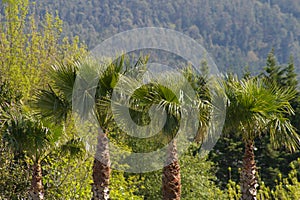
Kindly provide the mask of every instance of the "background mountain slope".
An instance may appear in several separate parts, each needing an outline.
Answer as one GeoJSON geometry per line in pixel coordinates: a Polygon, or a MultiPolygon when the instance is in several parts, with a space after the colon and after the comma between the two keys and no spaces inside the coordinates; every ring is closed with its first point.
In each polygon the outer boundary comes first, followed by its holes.
{"type": "Polygon", "coordinates": [[[241,0],[226,0],[222,1],[214,0],[178,0],[174,1],[158,0],[151,1],[139,0],[117,0],[113,1],[105,0],[90,0],[86,1],[74,0],[69,1],[65,0],[45,0],[37,2],[36,9],[41,16],[47,11],[53,12],[57,11],[64,22],[64,30],[66,35],[79,35],[81,40],[85,41],[89,48],[93,48],[103,40],[119,32],[139,27],[153,26],[171,28],[188,34],[205,46],[210,53],[214,58],[219,67],[222,71],[229,70],[236,72],[240,74],[244,66],[249,65],[251,71],[257,72],[264,64],[268,53],[274,46],[279,63],[286,63],[290,55],[294,55],[296,66],[300,64],[300,47],[299,43],[300,37],[300,2],[291,0],[286,1],[274,0],[251,0],[247,1],[241,0]]]}

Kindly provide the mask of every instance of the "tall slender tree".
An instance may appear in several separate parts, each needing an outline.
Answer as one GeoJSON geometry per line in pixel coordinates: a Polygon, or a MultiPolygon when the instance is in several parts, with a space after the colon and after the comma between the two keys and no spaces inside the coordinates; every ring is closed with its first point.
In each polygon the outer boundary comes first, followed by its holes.
{"type": "Polygon", "coordinates": [[[239,80],[236,77],[232,76],[224,83],[226,92],[228,99],[228,107],[227,112],[226,125],[230,130],[237,131],[245,145],[245,150],[243,160],[243,167],[240,176],[242,197],[243,200],[252,200],[256,199],[258,183],[257,178],[257,171],[254,153],[254,139],[265,133],[270,134],[270,142],[276,147],[284,146],[293,151],[300,147],[300,138],[293,127],[290,122],[285,116],[293,114],[294,112],[289,102],[295,95],[295,90],[288,88],[280,88],[275,84],[271,84],[267,81],[256,78],[251,78],[239,80]]]}
{"type": "Polygon", "coordinates": [[[283,68],[279,65],[277,63],[276,57],[274,53],[274,48],[272,48],[272,49],[269,53],[267,57],[266,66],[264,67],[265,73],[265,77],[271,81],[275,84],[278,84],[279,86],[283,84],[283,78],[285,71],[285,69],[281,69],[283,68]]]}
{"type": "Polygon", "coordinates": [[[42,162],[52,153],[56,151],[70,152],[73,155],[78,155],[83,152],[81,141],[63,140],[61,139],[63,135],[67,138],[61,128],[48,124],[46,127],[43,122],[36,116],[28,114],[16,107],[12,107],[1,114],[4,121],[1,127],[3,131],[3,141],[5,141],[15,154],[23,154],[30,160],[27,165],[30,165],[32,174],[31,185],[29,192],[29,198],[36,200],[40,200],[44,199],[44,186],[42,181],[43,177],[42,170],[42,162]]]}
{"type": "Polygon", "coordinates": [[[44,199],[44,190],[42,182],[42,174],[41,161],[43,157],[50,145],[50,140],[51,134],[48,128],[43,126],[41,122],[28,118],[22,115],[16,114],[18,115],[10,115],[5,125],[4,140],[8,142],[10,147],[16,152],[23,152],[33,161],[32,168],[32,173],[31,188],[29,192],[29,195],[32,199],[37,200],[44,199]]]}
{"type": "MultiPolygon", "coordinates": [[[[79,67],[83,67],[83,63],[77,62],[72,63],[59,63],[53,66],[50,75],[54,83],[49,84],[49,88],[40,90],[36,98],[36,107],[40,112],[43,117],[49,118],[57,123],[62,123],[72,120],[72,94],[74,85],[79,72],[79,67]]],[[[110,175],[109,155],[107,149],[107,135],[99,132],[97,147],[97,152],[99,156],[105,156],[108,163],[102,163],[96,158],[94,159],[93,172],[92,174],[93,178],[92,193],[93,191],[93,199],[109,199],[109,192],[108,187],[110,175]]]]}
{"type": "Polygon", "coordinates": [[[64,152],[62,153],[70,152],[70,155],[78,155],[82,152],[81,143],[80,141],[69,140],[68,136],[64,134],[60,126],[55,126],[52,124],[47,122],[42,122],[40,118],[34,114],[30,114],[28,110],[23,109],[24,106],[20,100],[21,96],[20,92],[10,87],[9,83],[5,82],[1,84],[0,97],[1,101],[0,106],[0,113],[1,121],[0,126],[1,140],[8,145],[14,155],[14,159],[22,161],[30,166],[32,175],[30,191],[28,192],[31,199],[44,199],[44,187],[42,181],[42,162],[52,153],[58,150],[64,152]],[[64,140],[60,139],[64,135],[64,140]]]}
{"type": "MultiPolygon", "coordinates": [[[[106,65],[100,65],[92,60],[82,60],[77,62],[67,63],[61,63],[54,66],[53,67],[49,75],[52,77],[53,83],[49,84],[49,88],[41,90],[37,95],[36,102],[36,107],[40,110],[40,114],[57,122],[66,121],[71,120],[72,105],[73,101],[72,96],[76,78],[79,78],[79,68],[82,73],[93,73],[98,75],[96,93],[92,100],[95,101],[95,111],[97,119],[101,129],[98,129],[96,152],[94,160],[92,177],[93,177],[92,191],[93,195],[92,199],[96,200],[101,199],[109,199],[109,183],[111,171],[110,162],[110,158],[108,146],[108,140],[109,132],[113,117],[110,108],[110,102],[113,89],[117,83],[120,75],[125,72],[125,65],[124,56],[121,56],[120,58],[106,65]]],[[[91,80],[83,80],[81,81],[86,82],[91,80]]],[[[92,99],[84,99],[89,101],[92,99]]],[[[89,110],[85,110],[87,114],[89,110]]],[[[88,90],[89,88],[84,88],[88,90]]]]}
{"type": "Polygon", "coordinates": [[[198,106],[191,108],[199,114],[197,119],[200,123],[199,132],[195,139],[202,140],[205,134],[204,127],[208,125],[209,114],[208,109],[209,105],[204,103],[204,96],[207,97],[205,94],[204,80],[194,76],[191,70],[187,69],[184,73],[187,77],[183,79],[175,74],[166,72],[156,76],[157,80],[143,86],[135,90],[134,94],[132,96],[134,104],[132,108],[147,113],[152,105],[158,105],[159,109],[155,112],[165,111],[166,115],[166,121],[161,131],[163,136],[160,141],[166,145],[167,145],[166,156],[162,174],[162,198],[166,200],[174,199],[178,200],[181,196],[181,183],[180,166],[178,158],[177,135],[180,126],[185,126],[184,122],[180,123],[182,119],[181,118],[188,115],[190,106],[194,104],[198,106]],[[199,98],[193,99],[197,102],[191,102],[186,99],[190,95],[187,88],[184,89],[186,83],[193,85],[196,90],[197,86],[196,96],[199,98]],[[202,85],[201,90],[197,87],[202,85]]]}

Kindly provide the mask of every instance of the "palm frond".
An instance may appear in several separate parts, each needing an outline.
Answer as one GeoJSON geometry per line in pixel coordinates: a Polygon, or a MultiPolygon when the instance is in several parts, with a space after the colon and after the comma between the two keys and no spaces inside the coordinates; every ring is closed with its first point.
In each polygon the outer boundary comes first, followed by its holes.
{"type": "Polygon", "coordinates": [[[299,135],[288,119],[282,116],[277,116],[268,123],[270,135],[270,138],[271,142],[275,148],[278,148],[283,146],[293,152],[300,149],[300,137],[299,135]]]}
{"type": "Polygon", "coordinates": [[[85,146],[83,142],[83,141],[78,138],[73,138],[67,141],[67,142],[60,146],[60,150],[63,154],[67,154],[71,156],[72,157],[80,157],[84,155],[85,151],[85,146]]]}
{"type": "Polygon", "coordinates": [[[47,90],[41,89],[37,94],[33,101],[33,105],[34,107],[42,117],[48,118],[56,123],[66,120],[67,116],[70,112],[71,106],[70,102],[66,100],[63,96],[53,90],[51,86],[49,84],[49,89],[47,90]]]}
{"type": "Polygon", "coordinates": [[[7,116],[9,117],[5,125],[5,130],[3,136],[3,140],[7,142],[12,149],[16,152],[25,152],[29,156],[35,159],[39,159],[51,145],[51,140],[52,142],[53,137],[52,133],[48,127],[45,127],[41,121],[25,114],[18,112],[14,112],[12,109],[7,116]]]}
{"type": "Polygon", "coordinates": [[[33,106],[41,116],[48,118],[57,123],[66,120],[68,115],[71,111],[72,99],[73,89],[75,82],[78,70],[79,62],[72,63],[58,63],[52,66],[51,70],[49,72],[50,78],[51,76],[53,83],[49,84],[47,89],[42,89],[38,91],[34,98],[33,102],[33,106]]]}
{"type": "Polygon", "coordinates": [[[72,98],[72,93],[76,78],[78,71],[78,67],[82,64],[78,61],[74,61],[76,62],[64,64],[66,63],[56,63],[58,64],[52,66],[52,69],[49,74],[53,81],[54,81],[53,88],[54,89],[59,91],[63,95],[66,100],[70,102],[72,98]]]}
{"type": "Polygon", "coordinates": [[[276,85],[271,85],[264,79],[252,78],[239,80],[233,79],[232,79],[226,83],[226,93],[229,100],[229,105],[227,111],[226,123],[233,128],[237,128],[242,135],[244,140],[250,139],[252,140],[264,133],[269,132],[271,136],[271,142],[277,147],[282,144],[292,150],[299,146],[299,137],[285,115],[292,115],[294,112],[290,102],[296,95],[295,90],[291,88],[281,88],[276,85]]]}

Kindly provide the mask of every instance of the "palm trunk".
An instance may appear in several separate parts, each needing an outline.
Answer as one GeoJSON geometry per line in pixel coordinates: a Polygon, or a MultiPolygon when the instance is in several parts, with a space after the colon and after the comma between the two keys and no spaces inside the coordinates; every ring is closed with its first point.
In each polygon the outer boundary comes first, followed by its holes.
{"type": "Polygon", "coordinates": [[[167,164],[163,169],[162,180],[163,188],[162,186],[163,200],[180,200],[181,192],[181,184],[180,167],[177,156],[177,151],[176,142],[174,138],[173,141],[169,144],[168,148],[167,157],[167,161],[166,159],[167,164]]]}
{"type": "Polygon", "coordinates": [[[109,198],[109,182],[111,170],[110,167],[110,159],[107,135],[102,132],[100,132],[97,139],[97,147],[93,168],[93,175],[92,173],[93,181],[92,189],[93,195],[92,200],[108,200],[109,198]]]}
{"type": "Polygon", "coordinates": [[[29,194],[30,194],[30,198],[34,200],[43,200],[44,198],[44,194],[42,180],[42,170],[41,165],[39,160],[38,162],[33,165],[33,171],[31,183],[31,188],[29,194]]]}
{"type": "Polygon", "coordinates": [[[243,168],[242,170],[240,180],[241,178],[241,191],[242,195],[241,199],[244,200],[256,200],[257,191],[258,183],[256,175],[256,165],[254,157],[254,147],[252,139],[245,142],[245,151],[243,161],[243,168]]]}

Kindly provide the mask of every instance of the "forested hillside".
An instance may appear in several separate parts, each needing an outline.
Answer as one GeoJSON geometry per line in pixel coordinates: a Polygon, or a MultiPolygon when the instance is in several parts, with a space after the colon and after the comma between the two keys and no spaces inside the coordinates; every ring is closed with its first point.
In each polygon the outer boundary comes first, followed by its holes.
{"type": "Polygon", "coordinates": [[[291,0],[286,1],[274,0],[251,0],[247,1],[241,0],[178,0],[174,1],[156,0],[152,1],[138,0],[117,0],[113,1],[105,0],[92,0],[86,1],[74,0],[70,1],[62,0],[46,0],[44,1],[37,1],[36,9],[42,16],[47,10],[54,13],[56,9],[64,22],[64,33],[70,36],[75,35],[79,35],[81,40],[86,42],[89,48],[93,48],[102,40],[122,31],[128,30],[133,28],[151,26],[171,28],[188,34],[205,46],[212,55],[219,67],[223,71],[230,70],[241,74],[243,66],[249,65],[250,69],[257,73],[265,63],[265,58],[273,46],[279,63],[287,63],[290,55],[294,56],[296,66],[300,65],[300,47],[299,43],[300,39],[300,2],[291,0]]]}
{"type": "MultiPolygon", "coordinates": [[[[292,0],[281,1],[277,0],[178,0],[174,1],[110,0],[46,0],[34,2],[30,0],[0,0],[0,199],[63,200],[67,199],[120,200],[191,200],[240,199],[245,200],[300,199],[300,95],[298,74],[300,61],[300,2],[292,0]],[[171,64],[184,64],[178,68],[166,69],[160,65],[153,72],[149,66],[156,55],[148,49],[134,52],[141,54],[135,58],[130,54],[105,57],[103,63],[86,57],[95,46],[116,33],[134,28],[147,26],[165,27],[187,33],[206,47],[224,73],[216,77],[209,75],[210,60],[200,60],[199,73],[178,55],[171,64]]],[[[188,41],[179,46],[192,46],[188,41]]],[[[109,43],[108,48],[115,47],[114,43],[109,43]]]]}

